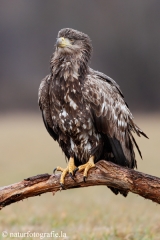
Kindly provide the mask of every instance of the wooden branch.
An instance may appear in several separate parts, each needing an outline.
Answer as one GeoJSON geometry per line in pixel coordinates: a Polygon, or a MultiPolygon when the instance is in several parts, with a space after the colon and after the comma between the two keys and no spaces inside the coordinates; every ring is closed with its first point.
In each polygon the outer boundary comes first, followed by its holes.
{"type": "MultiPolygon", "coordinates": [[[[69,175],[66,176],[65,181],[65,188],[68,189],[83,187],[93,186],[98,185],[104,185],[116,188],[125,191],[129,191],[151,200],[157,203],[160,203],[160,178],[152,176],[133,170],[134,169],[125,168],[115,164],[101,160],[96,165],[96,167],[91,169],[88,176],[86,183],[83,180],[83,172],[77,172],[74,182],[69,175]]],[[[52,192],[54,195],[57,191],[61,190],[59,182],[60,178],[60,174],[54,175],[45,174],[41,174],[36,176],[27,178],[20,182],[7,186],[0,188],[0,209],[8,205],[26,198],[35,196],[40,195],[46,192],[52,192]]]]}

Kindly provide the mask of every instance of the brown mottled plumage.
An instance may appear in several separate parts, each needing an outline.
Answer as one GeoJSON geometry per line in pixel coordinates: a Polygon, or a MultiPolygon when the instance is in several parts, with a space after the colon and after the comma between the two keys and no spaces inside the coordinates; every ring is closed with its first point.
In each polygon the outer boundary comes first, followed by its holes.
{"type": "MultiPolygon", "coordinates": [[[[59,144],[68,159],[72,156],[75,161],[75,165],[78,166],[87,162],[90,156],[94,156],[94,163],[102,159],[108,160],[123,166],[134,168],[136,164],[134,149],[134,144],[141,156],[141,153],[136,143],[132,133],[135,132],[138,136],[142,135],[147,137],[133,121],[133,117],[125,101],[122,93],[119,87],[115,81],[104,74],[90,68],[88,64],[91,56],[92,50],[91,40],[86,34],[72,29],[67,28],[59,31],[57,44],[51,60],[51,70],[49,75],[42,80],[39,90],[39,104],[45,125],[49,133],[59,144]]],[[[119,190],[111,188],[117,194],[119,190]]],[[[121,192],[124,196],[128,193],[121,192]]]]}

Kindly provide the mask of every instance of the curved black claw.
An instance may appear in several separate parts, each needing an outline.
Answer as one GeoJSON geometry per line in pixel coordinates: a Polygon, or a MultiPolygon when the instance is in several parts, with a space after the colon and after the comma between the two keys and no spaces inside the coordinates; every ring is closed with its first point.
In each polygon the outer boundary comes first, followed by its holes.
{"type": "Polygon", "coordinates": [[[66,189],[63,183],[60,183],[61,189],[65,190],[66,189]]]}
{"type": "Polygon", "coordinates": [[[53,171],[54,176],[55,175],[55,171],[58,169],[56,167],[53,171]]]}
{"type": "Polygon", "coordinates": [[[71,172],[69,174],[72,179],[76,182],[74,178],[74,174],[73,176],[71,172]]]}
{"type": "Polygon", "coordinates": [[[86,181],[87,177],[85,176],[83,176],[83,180],[86,184],[86,181]]]}
{"type": "Polygon", "coordinates": [[[73,172],[73,176],[75,176],[76,172],[80,169],[78,168],[79,167],[75,168],[73,172]]]}

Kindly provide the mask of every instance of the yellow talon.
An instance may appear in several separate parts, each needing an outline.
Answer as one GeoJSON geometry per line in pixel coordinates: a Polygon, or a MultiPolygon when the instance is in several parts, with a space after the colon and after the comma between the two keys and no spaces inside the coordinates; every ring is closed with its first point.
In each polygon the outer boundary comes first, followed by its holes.
{"type": "Polygon", "coordinates": [[[94,160],[94,156],[90,156],[89,161],[85,164],[82,165],[78,167],[78,171],[80,171],[84,170],[83,177],[85,182],[85,178],[87,178],[87,175],[90,168],[95,167],[94,160]]]}
{"type": "Polygon", "coordinates": [[[73,172],[76,167],[74,162],[74,158],[72,157],[70,157],[68,166],[69,170],[69,174],[70,172],[73,176],[73,172]]]}
{"type": "Polygon", "coordinates": [[[64,185],[65,175],[66,177],[67,173],[70,173],[70,177],[71,175],[72,179],[74,179],[73,177],[73,173],[76,168],[77,168],[74,163],[74,158],[72,157],[70,157],[67,168],[64,169],[64,168],[57,166],[59,167],[55,168],[54,173],[55,171],[55,170],[63,172],[61,174],[60,180],[60,184],[63,185],[64,185]]]}
{"type": "Polygon", "coordinates": [[[63,172],[64,170],[64,168],[58,166],[56,169],[58,171],[59,171],[63,172]]]}
{"type": "Polygon", "coordinates": [[[67,167],[68,168],[64,169],[61,175],[60,180],[60,184],[64,184],[64,180],[66,175],[67,175],[69,168],[67,167]]]}

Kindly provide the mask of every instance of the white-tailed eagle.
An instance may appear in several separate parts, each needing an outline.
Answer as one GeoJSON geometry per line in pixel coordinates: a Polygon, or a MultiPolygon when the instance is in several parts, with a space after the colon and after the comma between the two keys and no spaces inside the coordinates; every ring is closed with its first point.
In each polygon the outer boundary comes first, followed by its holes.
{"type": "MultiPolygon", "coordinates": [[[[92,53],[92,46],[90,38],[84,33],[68,28],[66,28],[59,31],[54,53],[52,56],[50,66],[50,74],[43,79],[39,88],[39,104],[46,128],[53,139],[58,142],[68,161],[68,165],[66,169],[57,166],[56,170],[62,171],[60,182],[61,186],[64,187],[64,180],[67,173],[73,178],[76,171],[80,171],[84,170],[84,182],[86,179],[88,170],[95,166],[96,162],[102,159],[108,161],[130,168],[136,167],[136,162],[134,150],[135,145],[141,157],[141,153],[133,136],[133,133],[147,137],[143,132],[133,121],[133,117],[125,101],[119,86],[115,81],[106,75],[90,68],[88,64],[92,53]]],[[[116,194],[120,193],[126,196],[128,192],[120,192],[118,189],[110,188],[116,194]]]]}

